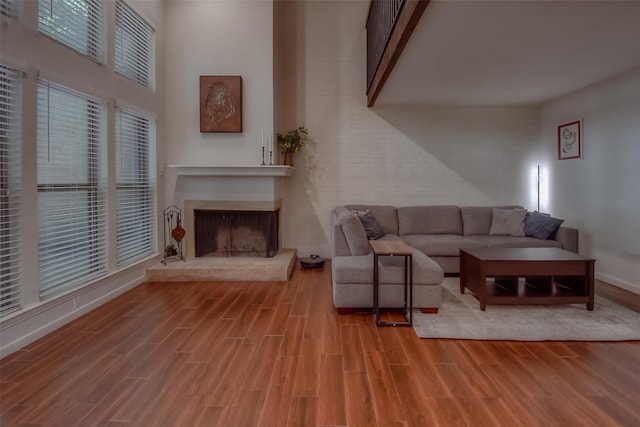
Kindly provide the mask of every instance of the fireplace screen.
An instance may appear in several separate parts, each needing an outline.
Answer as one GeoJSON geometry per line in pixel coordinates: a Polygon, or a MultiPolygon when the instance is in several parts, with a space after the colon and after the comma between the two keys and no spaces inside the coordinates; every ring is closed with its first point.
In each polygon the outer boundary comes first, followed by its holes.
{"type": "Polygon", "coordinates": [[[222,256],[271,257],[276,255],[278,248],[278,211],[230,211],[208,210],[194,210],[195,252],[195,257],[222,256]]]}

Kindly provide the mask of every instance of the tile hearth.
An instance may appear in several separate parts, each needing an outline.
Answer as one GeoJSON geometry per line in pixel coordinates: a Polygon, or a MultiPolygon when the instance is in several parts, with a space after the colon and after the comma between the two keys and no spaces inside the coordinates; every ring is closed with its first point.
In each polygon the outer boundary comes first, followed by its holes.
{"type": "Polygon", "coordinates": [[[177,260],[170,262],[166,265],[160,263],[146,270],[146,281],[287,281],[290,277],[296,264],[296,249],[280,249],[273,258],[246,257],[201,257],[184,261],[177,260]]]}

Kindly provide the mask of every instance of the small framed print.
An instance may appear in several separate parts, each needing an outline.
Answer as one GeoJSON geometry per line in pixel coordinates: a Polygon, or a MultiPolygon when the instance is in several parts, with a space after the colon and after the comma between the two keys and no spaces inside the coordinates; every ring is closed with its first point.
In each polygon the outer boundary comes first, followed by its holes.
{"type": "Polygon", "coordinates": [[[240,76],[200,76],[200,132],[242,132],[242,80],[240,76]]]}
{"type": "Polygon", "coordinates": [[[581,131],[581,121],[580,120],[558,125],[558,159],[561,160],[581,158],[581,140],[582,136],[581,131]]]}

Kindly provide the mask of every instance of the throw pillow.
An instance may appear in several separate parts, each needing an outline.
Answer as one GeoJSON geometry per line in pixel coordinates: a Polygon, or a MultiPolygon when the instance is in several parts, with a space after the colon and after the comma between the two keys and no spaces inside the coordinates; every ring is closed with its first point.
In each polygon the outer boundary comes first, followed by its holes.
{"type": "Polygon", "coordinates": [[[557,230],[564,221],[564,220],[552,217],[548,214],[544,214],[539,212],[531,212],[527,217],[525,221],[524,230],[526,236],[546,240],[550,238],[557,230]]]}
{"type": "Polygon", "coordinates": [[[350,251],[352,256],[368,255],[370,247],[368,241],[366,232],[363,225],[356,214],[346,208],[341,210],[338,216],[338,220],[342,227],[350,251]]]}
{"type": "Polygon", "coordinates": [[[362,211],[355,211],[363,226],[369,240],[376,240],[384,236],[384,231],[382,227],[378,222],[372,212],[368,210],[362,211]]]}
{"type": "Polygon", "coordinates": [[[523,209],[512,209],[506,210],[493,208],[493,217],[490,232],[491,235],[525,236],[524,229],[524,225],[527,211],[523,209]]]}

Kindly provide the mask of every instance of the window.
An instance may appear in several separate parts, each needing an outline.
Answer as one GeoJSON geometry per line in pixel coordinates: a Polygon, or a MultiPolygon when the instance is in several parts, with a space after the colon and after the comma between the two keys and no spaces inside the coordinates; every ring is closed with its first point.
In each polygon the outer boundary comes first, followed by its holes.
{"type": "Polygon", "coordinates": [[[38,86],[37,174],[38,178],[38,216],[39,238],[40,294],[45,298],[61,291],[80,286],[89,280],[104,274],[107,270],[107,263],[106,160],[102,135],[105,109],[101,102],[87,95],[47,82],[41,81],[38,86]]]}
{"type": "Polygon", "coordinates": [[[155,165],[155,137],[154,126],[151,120],[137,113],[117,107],[116,112],[116,177],[117,199],[117,267],[122,267],[156,252],[155,165]]]}
{"type": "Polygon", "coordinates": [[[39,0],[39,27],[40,31],[94,60],[104,62],[103,35],[104,31],[103,14],[103,1],[99,0],[39,0]]]}
{"type": "Polygon", "coordinates": [[[154,29],[122,0],[116,0],[115,61],[115,70],[120,73],[145,86],[154,88],[154,29]]]}
{"type": "Polygon", "coordinates": [[[19,16],[18,9],[19,6],[18,3],[19,0],[0,0],[0,14],[14,19],[19,16]]]}
{"type": "Polygon", "coordinates": [[[21,96],[21,75],[17,72],[0,65],[0,318],[21,308],[21,235],[20,212],[21,158],[21,138],[20,134],[21,124],[20,104],[21,96]]]}

